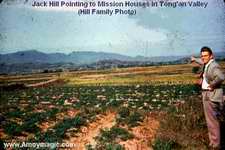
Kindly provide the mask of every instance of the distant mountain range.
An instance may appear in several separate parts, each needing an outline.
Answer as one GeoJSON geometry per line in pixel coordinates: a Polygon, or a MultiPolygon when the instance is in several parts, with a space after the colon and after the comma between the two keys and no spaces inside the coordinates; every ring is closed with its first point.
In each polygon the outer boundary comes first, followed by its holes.
{"type": "MultiPolygon", "coordinates": [[[[73,52],[69,54],[59,53],[45,53],[35,50],[30,50],[26,51],[21,51],[13,53],[4,54],[0,54],[0,74],[12,74],[23,73],[40,72],[57,71],[66,69],[69,70],[75,70],[98,69],[96,68],[102,69],[116,67],[121,67],[142,66],[156,65],[169,64],[180,64],[189,62],[191,56],[169,56],[149,57],[139,56],[133,57],[114,53],[98,52],[87,51],[83,52],[84,51],[79,51],[73,52]]],[[[225,52],[220,52],[215,54],[216,58],[224,60],[225,56],[225,52]]]]}
{"type": "Polygon", "coordinates": [[[37,51],[38,50],[29,50],[27,51],[22,51],[13,53],[5,54],[0,54],[0,63],[14,64],[23,63],[52,63],[50,64],[59,63],[72,63],[80,65],[83,64],[89,64],[104,60],[110,60],[131,61],[143,61],[160,62],[173,61],[182,58],[182,56],[177,56],[157,57],[148,57],[140,56],[132,57],[124,55],[114,53],[98,52],[86,51],[82,52],[82,51],[73,52],[69,54],[59,53],[51,53],[49,54],[37,51]]]}

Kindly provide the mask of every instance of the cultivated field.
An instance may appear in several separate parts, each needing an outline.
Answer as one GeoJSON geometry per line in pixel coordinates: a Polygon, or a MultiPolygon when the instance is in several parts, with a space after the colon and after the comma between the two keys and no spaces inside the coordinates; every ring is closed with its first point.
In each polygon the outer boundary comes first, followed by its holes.
{"type": "MultiPolygon", "coordinates": [[[[165,149],[190,149],[194,148],[203,149],[207,149],[207,132],[202,111],[199,87],[194,84],[198,78],[197,74],[192,73],[193,65],[187,64],[185,65],[175,65],[144,67],[104,70],[81,71],[73,72],[66,72],[51,74],[38,74],[14,76],[0,76],[0,82],[1,86],[0,90],[0,135],[1,139],[4,144],[12,144],[8,148],[20,149],[21,147],[31,149],[38,147],[42,149],[57,149],[70,148],[76,150],[86,149],[113,150],[119,150],[123,149],[130,150],[165,149]],[[16,87],[15,83],[23,86],[16,87]]],[[[225,63],[221,63],[221,64],[225,70],[225,63]]]]}

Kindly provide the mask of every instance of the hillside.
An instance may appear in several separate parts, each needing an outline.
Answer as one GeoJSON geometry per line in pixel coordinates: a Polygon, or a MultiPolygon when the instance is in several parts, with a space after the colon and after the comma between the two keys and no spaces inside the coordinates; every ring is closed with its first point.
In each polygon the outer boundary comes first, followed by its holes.
{"type": "MultiPolygon", "coordinates": [[[[68,70],[77,70],[98,69],[102,69],[118,67],[120,68],[124,67],[145,66],[159,65],[168,64],[183,64],[189,62],[189,56],[165,56],[151,57],[139,56],[133,57],[119,54],[115,53],[97,52],[89,51],[75,51],[71,53],[67,54],[61,53],[45,53],[35,50],[29,50],[27,51],[21,51],[13,53],[4,54],[0,54],[0,74],[12,74],[38,72],[60,71],[67,69],[68,70]]],[[[215,54],[216,58],[224,60],[225,56],[225,53],[221,52],[215,54]]]]}
{"type": "Polygon", "coordinates": [[[48,53],[50,54],[45,53],[35,50],[29,50],[27,51],[22,51],[13,53],[5,54],[0,55],[0,63],[14,64],[15,63],[65,63],[84,64],[89,64],[97,61],[111,59],[118,59],[124,61],[132,61],[134,58],[127,56],[122,55],[113,53],[95,52],[86,51],[84,52],[73,52],[67,55],[68,54],[60,53],[48,53]]]}
{"type": "Polygon", "coordinates": [[[75,51],[71,53],[67,54],[61,53],[45,53],[35,50],[28,50],[26,51],[21,51],[13,53],[3,54],[0,55],[0,63],[14,64],[15,63],[64,63],[85,64],[89,64],[100,61],[105,60],[110,60],[131,61],[141,61],[162,62],[178,60],[184,56],[175,56],[149,57],[139,56],[133,57],[119,54],[115,53],[98,52],[86,51],[75,51]]]}

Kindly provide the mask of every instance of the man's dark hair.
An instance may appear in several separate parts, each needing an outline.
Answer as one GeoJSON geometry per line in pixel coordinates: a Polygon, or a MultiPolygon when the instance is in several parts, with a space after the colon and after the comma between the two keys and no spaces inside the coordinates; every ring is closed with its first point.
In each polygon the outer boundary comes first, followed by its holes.
{"type": "Polygon", "coordinates": [[[201,52],[208,52],[211,56],[213,54],[212,50],[208,47],[205,46],[201,48],[201,52]]]}

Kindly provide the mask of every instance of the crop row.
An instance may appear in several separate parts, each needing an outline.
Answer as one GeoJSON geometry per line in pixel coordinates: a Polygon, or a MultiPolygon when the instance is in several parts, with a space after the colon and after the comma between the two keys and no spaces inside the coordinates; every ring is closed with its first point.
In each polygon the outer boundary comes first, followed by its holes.
{"type": "Polygon", "coordinates": [[[65,138],[68,131],[72,128],[76,127],[76,132],[78,132],[80,127],[94,120],[96,115],[109,109],[117,109],[118,113],[117,124],[126,124],[131,127],[136,125],[144,118],[136,111],[139,110],[150,111],[156,109],[163,109],[175,103],[182,103],[185,96],[191,95],[199,93],[199,89],[193,85],[170,85],[166,86],[138,85],[133,86],[75,86],[71,87],[67,86],[63,87],[55,87],[33,88],[16,91],[1,91],[1,115],[2,120],[1,127],[6,135],[5,140],[11,139],[17,136],[24,136],[28,133],[32,133],[34,135],[30,138],[26,139],[32,141],[49,141],[47,142],[59,141],[65,138]],[[61,120],[57,118],[58,113],[63,113],[72,108],[80,111],[79,114],[72,118],[65,117],[65,118],[61,120]],[[56,123],[45,132],[42,132],[39,125],[46,121],[52,121],[56,123]]]}

